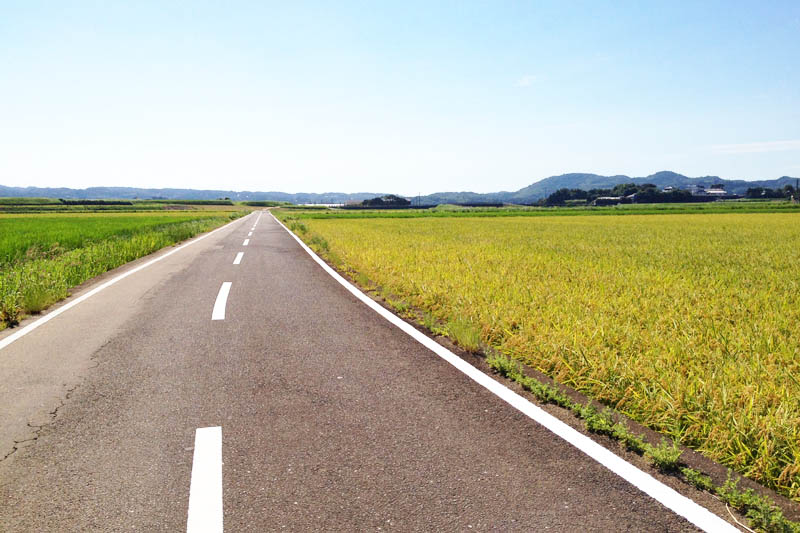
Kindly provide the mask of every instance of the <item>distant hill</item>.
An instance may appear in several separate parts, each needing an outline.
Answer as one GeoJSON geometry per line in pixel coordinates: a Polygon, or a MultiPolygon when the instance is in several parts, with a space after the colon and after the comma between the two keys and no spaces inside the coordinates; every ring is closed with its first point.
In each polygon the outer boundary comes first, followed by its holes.
{"type": "Polygon", "coordinates": [[[754,181],[736,180],[728,180],[715,176],[706,176],[693,178],[669,171],[661,171],[644,177],[631,177],[623,175],[605,176],[594,174],[566,174],[546,178],[520,190],[513,194],[510,200],[505,201],[525,203],[531,203],[552,193],[561,188],[573,188],[587,190],[613,188],[617,184],[632,183],[639,185],[647,183],[651,183],[661,188],[668,186],[679,188],[685,188],[691,185],[702,185],[706,187],[715,184],[723,184],[727,192],[744,195],[749,187],[758,187],[779,188],[789,184],[794,185],[796,178],[785,176],[778,179],[754,181]]]}
{"type": "MultiPolygon", "coordinates": [[[[715,184],[723,184],[728,192],[744,195],[749,187],[781,188],[787,185],[794,185],[797,178],[785,176],[777,179],[753,181],[723,179],[717,176],[689,177],[670,171],[662,171],[643,177],[631,177],[623,175],[605,176],[588,173],[572,173],[548,177],[514,192],[503,191],[485,194],[470,192],[443,192],[417,197],[408,197],[415,204],[470,203],[515,203],[522,204],[533,203],[562,188],[590,190],[612,188],[616,185],[626,183],[642,184],[651,183],[661,188],[668,186],[683,188],[692,185],[702,185],[706,187],[715,184]]],[[[309,203],[336,203],[357,202],[386,195],[388,193],[298,193],[210,190],[180,189],[146,189],[126,187],[94,187],[85,189],[21,187],[8,187],[0,185],[0,197],[34,197],[76,199],[187,199],[210,200],[226,198],[236,201],[284,201],[298,204],[309,203]]]]}
{"type": "Polygon", "coordinates": [[[236,201],[284,201],[298,204],[311,203],[345,203],[351,201],[357,202],[383,195],[382,193],[294,193],[238,191],[181,189],[146,189],[127,187],[94,187],[83,189],[23,187],[9,187],[0,185],[0,197],[31,197],[77,199],[125,199],[212,200],[226,198],[236,201]]]}
{"type": "Polygon", "coordinates": [[[728,192],[744,195],[749,187],[781,188],[787,185],[794,185],[797,178],[785,176],[778,179],[753,181],[737,180],[728,180],[715,176],[708,176],[693,178],[669,171],[661,171],[644,177],[631,177],[624,175],[605,176],[588,173],[572,173],[549,177],[534,183],[515,192],[504,192],[481,194],[467,192],[449,193],[438,193],[420,197],[421,204],[472,202],[499,202],[525,204],[532,203],[562,188],[590,190],[595,189],[608,189],[620,184],[628,183],[639,184],[652,183],[661,188],[668,186],[683,188],[693,185],[702,185],[706,187],[715,184],[723,184],[728,192]]]}

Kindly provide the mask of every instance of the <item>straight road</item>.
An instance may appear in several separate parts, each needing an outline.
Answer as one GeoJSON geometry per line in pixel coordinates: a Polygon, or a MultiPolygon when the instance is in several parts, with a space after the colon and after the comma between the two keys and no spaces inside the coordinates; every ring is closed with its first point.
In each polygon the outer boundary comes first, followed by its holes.
{"type": "Polygon", "coordinates": [[[0,510],[0,531],[186,531],[191,488],[196,530],[213,529],[220,511],[227,531],[320,530],[411,530],[696,531],[694,526],[499,399],[369,309],[323,271],[271,216],[253,214],[113,285],[0,350],[0,447],[0,510]],[[215,482],[221,467],[222,508],[218,510],[215,482]]]}

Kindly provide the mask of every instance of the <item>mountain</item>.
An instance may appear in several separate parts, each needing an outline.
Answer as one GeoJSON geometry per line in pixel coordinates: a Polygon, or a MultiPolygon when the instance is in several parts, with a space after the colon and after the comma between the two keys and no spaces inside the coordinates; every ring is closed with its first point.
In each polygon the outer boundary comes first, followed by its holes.
{"type": "Polygon", "coordinates": [[[651,183],[661,188],[668,186],[679,188],[685,188],[692,185],[701,185],[705,187],[715,184],[723,184],[727,192],[744,195],[749,187],[781,188],[787,185],[794,185],[796,178],[786,176],[773,180],[748,181],[742,180],[729,180],[714,176],[706,176],[693,178],[669,171],[661,171],[644,177],[631,177],[623,175],[605,176],[594,174],[575,173],[549,177],[534,183],[512,194],[508,202],[531,203],[550,194],[561,188],[580,189],[586,190],[595,189],[609,189],[619,184],[630,183],[639,185],[647,183],[651,183]]]}
{"type": "MultiPolygon", "coordinates": [[[[785,176],[772,180],[747,181],[743,180],[727,180],[717,176],[689,177],[670,171],[660,171],[645,177],[631,177],[623,175],[604,176],[590,173],[572,173],[548,177],[514,192],[504,191],[484,194],[471,192],[443,192],[417,197],[409,197],[414,204],[471,203],[509,203],[526,204],[533,203],[562,188],[590,190],[595,189],[609,189],[619,184],[629,183],[638,184],[652,183],[661,188],[668,186],[683,188],[693,185],[709,186],[715,184],[723,184],[728,192],[744,195],[749,187],[779,188],[795,184],[797,178],[785,176]]],[[[197,199],[206,200],[226,198],[236,201],[284,201],[298,204],[311,203],[336,203],[357,202],[385,195],[385,193],[298,193],[210,190],[178,189],[145,189],[126,187],[95,187],[84,189],[22,187],[8,187],[0,185],[0,197],[38,197],[72,199],[197,199]]]]}
{"type": "Polygon", "coordinates": [[[488,193],[484,194],[464,191],[462,192],[445,192],[435,193],[418,197],[411,197],[412,204],[417,204],[418,202],[423,205],[442,204],[469,203],[502,203],[509,202],[510,195],[515,194],[508,192],[488,193]]]}
{"type": "Polygon", "coordinates": [[[559,189],[564,188],[589,190],[593,189],[610,188],[618,184],[631,181],[630,177],[622,175],[607,176],[585,173],[570,173],[561,175],[549,177],[534,183],[513,193],[509,201],[516,201],[522,203],[530,203],[547,196],[559,189]]]}

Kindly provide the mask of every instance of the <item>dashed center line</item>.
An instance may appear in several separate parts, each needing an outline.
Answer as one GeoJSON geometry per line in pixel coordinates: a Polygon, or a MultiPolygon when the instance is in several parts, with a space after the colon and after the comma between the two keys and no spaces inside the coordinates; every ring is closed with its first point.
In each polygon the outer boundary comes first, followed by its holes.
{"type": "Polygon", "coordinates": [[[238,252],[233,262],[234,265],[238,265],[240,264],[243,257],[244,252],[238,252]]]}
{"type": "Polygon", "coordinates": [[[253,232],[254,231],[250,231],[248,234],[248,237],[251,237],[253,232]]]}
{"type": "Polygon", "coordinates": [[[242,245],[243,246],[248,246],[250,239],[248,238],[249,239],[245,239],[242,245]]]}
{"type": "Polygon", "coordinates": [[[218,293],[212,312],[212,320],[224,320],[226,312],[226,305],[232,282],[223,282],[218,293]]]}
{"type": "Polygon", "coordinates": [[[21,328],[12,334],[0,340],[0,351],[19,339],[35,330],[63,313],[122,280],[187,248],[223,230],[236,222],[234,221],[214,230],[199,236],[158,256],[115,277],[99,285],[80,296],[49,312],[45,315],[21,328]]]}
{"type": "Polygon", "coordinates": [[[222,470],[222,437],[221,426],[198,428],[196,431],[190,487],[187,524],[187,533],[222,533],[223,529],[222,470]]]}

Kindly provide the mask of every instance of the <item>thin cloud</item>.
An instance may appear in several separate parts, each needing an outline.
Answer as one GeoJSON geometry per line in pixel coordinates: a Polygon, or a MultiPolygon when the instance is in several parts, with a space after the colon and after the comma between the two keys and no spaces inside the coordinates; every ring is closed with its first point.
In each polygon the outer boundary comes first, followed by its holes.
{"type": "Polygon", "coordinates": [[[800,140],[787,140],[783,141],[759,142],[737,144],[715,145],[710,148],[714,153],[721,154],[763,153],[768,152],[789,151],[800,150],[800,140]]]}
{"type": "Polygon", "coordinates": [[[515,87],[527,87],[532,85],[537,80],[537,76],[531,75],[524,75],[516,82],[515,87]]]}

